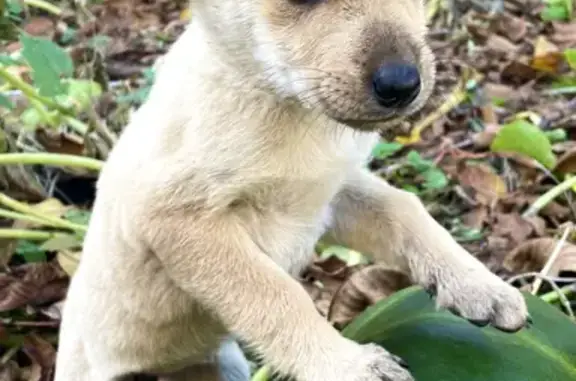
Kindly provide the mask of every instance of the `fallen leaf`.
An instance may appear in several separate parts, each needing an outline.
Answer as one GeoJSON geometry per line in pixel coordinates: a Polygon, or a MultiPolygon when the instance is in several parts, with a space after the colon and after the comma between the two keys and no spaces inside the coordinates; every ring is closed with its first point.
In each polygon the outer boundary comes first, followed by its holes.
{"type": "Polygon", "coordinates": [[[553,172],[561,174],[576,174],[576,148],[566,152],[559,158],[553,171],[553,172]]]}
{"type": "Polygon", "coordinates": [[[505,125],[499,130],[490,147],[493,152],[511,152],[527,156],[536,160],[549,169],[553,167],[556,163],[556,158],[552,150],[552,145],[542,130],[537,126],[522,119],[517,119],[512,122],[505,125]]]}
{"type": "Polygon", "coordinates": [[[39,368],[39,373],[38,381],[52,381],[53,373],[55,363],[56,351],[53,345],[36,334],[28,334],[24,339],[23,350],[37,368],[39,368]]]}
{"type": "Polygon", "coordinates": [[[503,180],[493,169],[493,168],[483,163],[464,162],[460,167],[457,175],[459,183],[468,191],[471,189],[475,191],[475,199],[482,204],[487,205],[491,205],[500,198],[506,195],[507,191],[505,182],[503,180]]]}
{"type": "Polygon", "coordinates": [[[59,300],[65,297],[68,278],[56,263],[52,262],[40,262],[21,265],[13,268],[13,273],[7,274],[6,273],[0,274],[0,312],[5,311],[9,311],[27,305],[38,305],[59,300]]]}
{"type": "Polygon", "coordinates": [[[333,297],[327,316],[329,321],[336,327],[340,329],[342,328],[368,307],[397,291],[407,287],[412,284],[408,276],[401,272],[387,268],[381,265],[370,265],[355,272],[342,284],[333,297]]]}
{"type": "MultiPolygon", "coordinates": [[[[559,240],[549,237],[531,239],[522,243],[517,247],[511,251],[504,261],[503,266],[508,270],[515,273],[538,272],[544,267],[559,241],[559,240]]],[[[555,277],[560,276],[566,273],[576,274],[576,245],[569,242],[565,242],[556,260],[550,269],[549,275],[555,277]]]]}
{"type": "Polygon", "coordinates": [[[496,215],[492,231],[496,235],[510,238],[514,243],[519,244],[528,238],[535,230],[531,222],[525,219],[519,213],[510,213],[506,214],[500,213],[496,215]]]}
{"type": "Polygon", "coordinates": [[[563,54],[557,46],[549,41],[545,37],[541,35],[536,40],[534,49],[534,53],[531,65],[534,69],[545,72],[554,74],[558,73],[560,65],[563,61],[563,54]]]}

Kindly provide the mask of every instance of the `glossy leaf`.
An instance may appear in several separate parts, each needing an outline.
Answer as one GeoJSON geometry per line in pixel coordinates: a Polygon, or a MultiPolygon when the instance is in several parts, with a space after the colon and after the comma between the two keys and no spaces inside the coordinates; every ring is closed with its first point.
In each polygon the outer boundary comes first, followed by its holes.
{"type": "Polygon", "coordinates": [[[534,323],[531,328],[525,328],[516,333],[504,333],[490,326],[480,328],[446,311],[436,309],[428,294],[419,287],[414,286],[400,291],[367,309],[342,331],[345,336],[362,343],[375,342],[402,358],[409,364],[411,372],[417,381],[576,381],[576,325],[557,309],[534,296],[524,294],[534,323]]]}
{"type": "Polygon", "coordinates": [[[515,153],[530,157],[536,160],[549,169],[555,166],[556,158],[552,150],[551,143],[543,131],[537,126],[529,122],[522,119],[518,119],[503,126],[498,132],[491,145],[492,152],[504,152],[515,153]]]}

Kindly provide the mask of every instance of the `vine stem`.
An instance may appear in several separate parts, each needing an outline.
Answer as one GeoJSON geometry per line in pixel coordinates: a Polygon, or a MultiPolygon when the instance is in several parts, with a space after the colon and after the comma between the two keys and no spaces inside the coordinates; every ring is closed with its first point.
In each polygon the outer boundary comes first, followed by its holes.
{"type": "Polygon", "coordinates": [[[24,3],[29,6],[45,10],[46,11],[55,15],[59,16],[62,14],[62,10],[58,7],[46,1],[42,0],[24,0],[24,3]]]}
{"type": "Polygon", "coordinates": [[[538,198],[534,202],[523,214],[524,217],[529,217],[537,215],[539,211],[551,202],[557,197],[561,194],[567,191],[576,185],[576,176],[574,176],[565,180],[552,188],[538,198]]]}
{"type": "Polygon", "coordinates": [[[10,228],[6,229],[0,228],[0,238],[5,239],[21,239],[38,241],[42,241],[51,239],[56,237],[60,237],[69,236],[69,234],[63,233],[51,232],[35,230],[19,229],[12,229],[10,228]]]}
{"type": "Polygon", "coordinates": [[[68,154],[44,153],[8,153],[6,154],[0,154],[0,165],[14,164],[31,165],[49,165],[71,167],[80,167],[96,171],[100,171],[104,165],[104,161],[91,158],[68,154]]]}
{"type": "MultiPolygon", "coordinates": [[[[88,125],[73,117],[73,112],[68,108],[60,104],[51,98],[40,95],[36,90],[36,89],[17,76],[14,75],[7,71],[5,67],[0,66],[0,79],[2,79],[13,87],[21,91],[28,99],[33,100],[51,108],[55,109],[64,115],[66,122],[79,133],[84,134],[89,130],[88,125]]],[[[39,109],[39,105],[34,102],[30,103],[41,113],[45,116],[45,111],[39,109]]]]}
{"type": "Polygon", "coordinates": [[[47,223],[54,227],[69,229],[74,231],[85,232],[87,231],[87,227],[83,225],[76,224],[57,217],[47,216],[37,212],[32,208],[27,205],[16,200],[0,192],[0,203],[13,210],[20,213],[30,215],[37,218],[41,219],[47,223]]]}
{"type": "Polygon", "coordinates": [[[48,223],[47,222],[40,218],[8,210],[4,209],[0,209],[0,217],[16,220],[18,220],[30,222],[35,223],[41,225],[45,225],[48,223]]]}

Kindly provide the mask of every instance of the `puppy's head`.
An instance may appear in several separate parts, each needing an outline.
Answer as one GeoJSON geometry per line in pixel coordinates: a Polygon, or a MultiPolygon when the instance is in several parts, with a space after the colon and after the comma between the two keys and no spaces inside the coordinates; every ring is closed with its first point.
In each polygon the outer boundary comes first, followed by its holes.
{"type": "MultiPolygon", "coordinates": [[[[422,107],[432,92],[435,72],[433,56],[425,41],[426,27],[424,0],[220,0],[236,4],[218,7],[222,18],[215,23],[246,23],[248,29],[234,35],[250,42],[236,41],[235,48],[243,46],[261,70],[262,77],[282,96],[296,99],[307,107],[318,110],[333,119],[357,129],[370,130],[390,125],[391,120],[414,113],[422,107]]],[[[220,25],[224,34],[226,28],[237,29],[237,25],[220,25]]]]}

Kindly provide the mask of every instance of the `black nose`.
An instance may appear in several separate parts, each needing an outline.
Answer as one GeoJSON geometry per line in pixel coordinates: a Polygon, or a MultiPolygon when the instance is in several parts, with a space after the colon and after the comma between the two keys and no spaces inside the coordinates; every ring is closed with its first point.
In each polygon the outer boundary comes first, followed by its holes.
{"type": "Polygon", "coordinates": [[[419,94],[421,85],[419,71],[414,65],[403,63],[388,63],[380,67],[373,75],[373,90],[377,101],[381,106],[389,108],[398,108],[405,107],[411,103],[419,94]]]}

